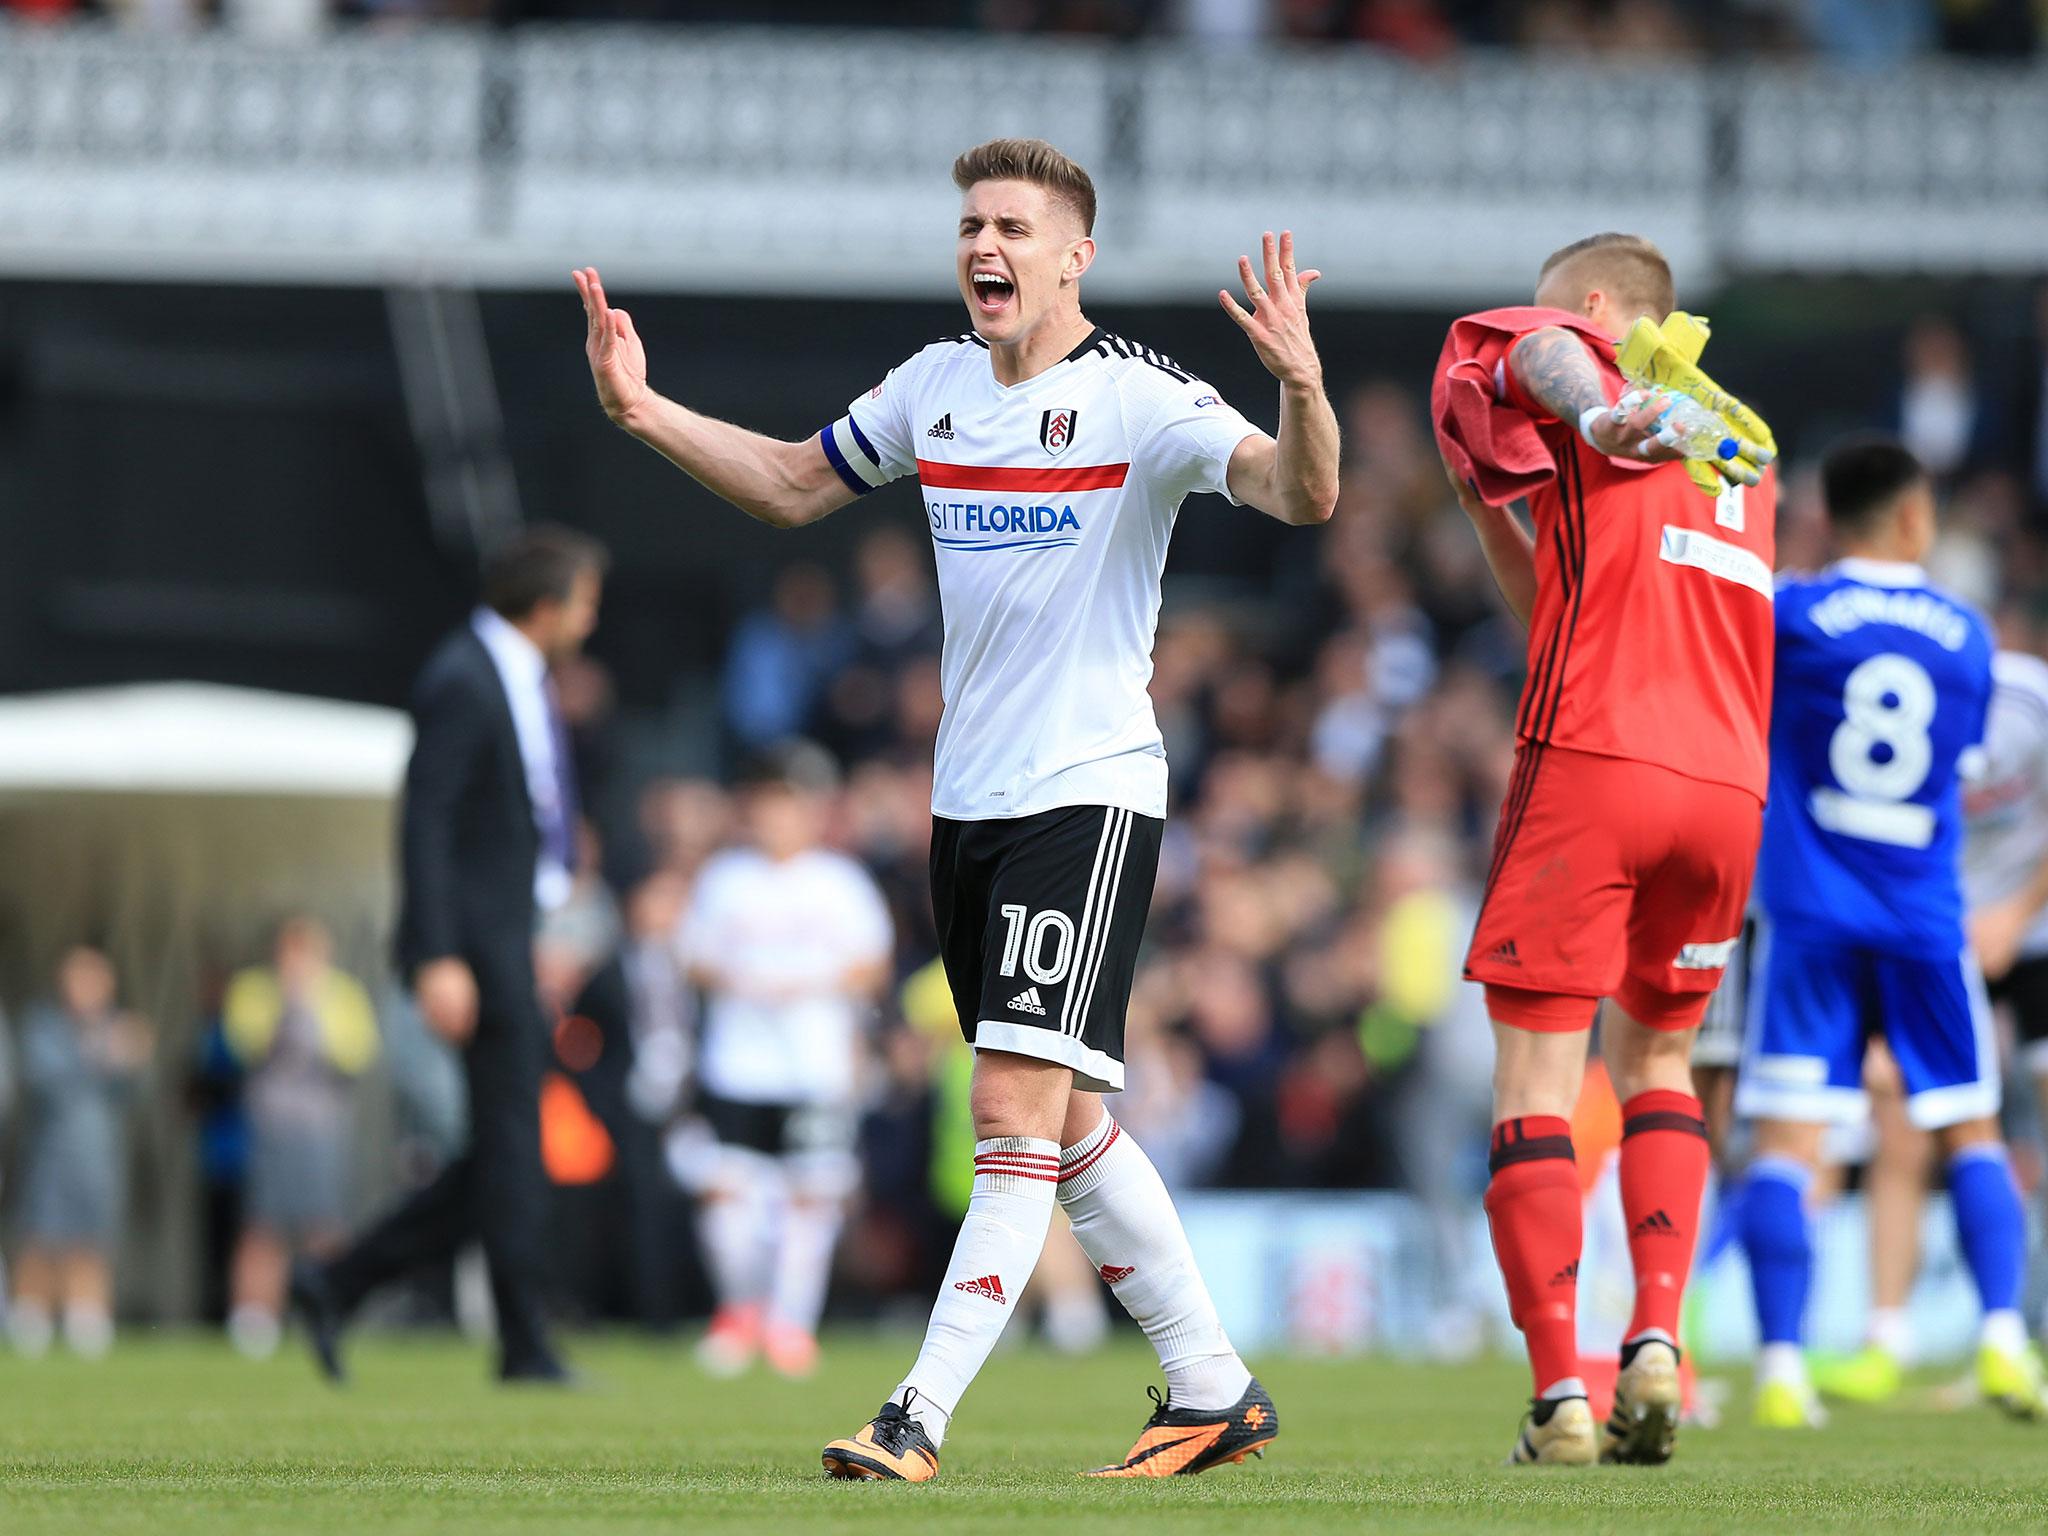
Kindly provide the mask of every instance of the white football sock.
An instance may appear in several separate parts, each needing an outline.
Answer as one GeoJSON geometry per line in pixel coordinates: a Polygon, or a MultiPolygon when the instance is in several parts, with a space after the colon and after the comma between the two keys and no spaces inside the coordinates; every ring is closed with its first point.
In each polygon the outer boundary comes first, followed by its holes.
{"type": "Polygon", "coordinates": [[[62,1320],[62,1332],[67,1347],[75,1354],[86,1359],[101,1359],[110,1351],[114,1341],[114,1323],[111,1315],[104,1307],[91,1303],[71,1303],[65,1307],[62,1320]]]}
{"type": "Polygon", "coordinates": [[[1009,1137],[977,1141],[972,1195],[915,1365],[890,1399],[903,1404],[936,1444],[940,1443],[958,1401],[991,1352],[1038,1262],[1050,1227],[1059,1167],[1057,1142],[1041,1138],[1009,1137]]]}
{"type": "Polygon", "coordinates": [[[1759,1350],[1755,1374],[1758,1385],[1785,1384],[1804,1390],[1809,1382],[1803,1351],[1798,1344],[1786,1342],[1764,1344],[1759,1350]]]}
{"type": "Polygon", "coordinates": [[[2029,1344],[2023,1316],[2014,1308],[1984,1313],[1980,1335],[1980,1343],[2009,1355],[2023,1354],[2029,1344]]]}
{"type": "Polygon", "coordinates": [[[1059,1197],[1083,1250],[1155,1348],[1167,1381],[1169,1402],[1177,1408],[1220,1409],[1235,1405],[1250,1384],[1251,1373],[1232,1347],[1198,1269],[1173,1202],[1152,1162],[1106,1112],[1096,1129],[1062,1152],[1059,1197]]]}
{"type": "Polygon", "coordinates": [[[837,1201],[792,1201],[781,1212],[769,1310],[770,1324],[792,1328],[815,1335],[828,1289],[835,1249],[843,1217],[837,1201]]]}
{"type": "Polygon", "coordinates": [[[720,1308],[757,1305],[765,1299],[768,1287],[770,1223],[774,1193],[762,1171],[750,1168],[736,1158],[728,1158],[728,1169],[699,1207],[699,1232],[704,1258],[720,1308]]]}
{"type": "Polygon", "coordinates": [[[38,1359],[49,1350],[54,1336],[54,1324],[48,1308],[39,1301],[15,1300],[7,1313],[8,1332],[15,1349],[25,1356],[38,1359]]]}
{"type": "Polygon", "coordinates": [[[266,1360],[275,1354],[281,1340],[282,1324],[277,1314],[265,1307],[251,1303],[242,1303],[233,1308],[228,1319],[227,1330],[231,1342],[238,1353],[251,1360],[266,1360]]]}
{"type": "Polygon", "coordinates": [[[1869,1315],[1866,1334],[1867,1343],[1891,1356],[1895,1361],[1905,1364],[1911,1361],[1913,1338],[1909,1311],[1905,1308],[1873,1308],[1869,1315]]]}

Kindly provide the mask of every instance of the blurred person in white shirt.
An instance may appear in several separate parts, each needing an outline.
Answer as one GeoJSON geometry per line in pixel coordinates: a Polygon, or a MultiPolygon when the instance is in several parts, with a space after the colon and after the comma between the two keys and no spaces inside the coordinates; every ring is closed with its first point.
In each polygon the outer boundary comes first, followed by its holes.
{"type": "Polygon", "coordinates": [[[697,1353],[706,1369],[723,1376],[744,1371],[759,1351],[781,1375],[804,1376],[816,1366],[816,1336],[846,1202],[858,1183],[856,1090],[862,1038],[876,999],[889,981],[894,930],[874,879],[854,860],[822,845],[839,775],[828,753],[800,741],[767,751],[749,768],[741,795],[748,844],[719,853],[702,867],[679,939],[687,977],[706,997],[696,1064],[697,1112],[716,1140],[715,1151],[678,1170],[701,1194],[701,1236],[719,1307],[697,1353]]]}

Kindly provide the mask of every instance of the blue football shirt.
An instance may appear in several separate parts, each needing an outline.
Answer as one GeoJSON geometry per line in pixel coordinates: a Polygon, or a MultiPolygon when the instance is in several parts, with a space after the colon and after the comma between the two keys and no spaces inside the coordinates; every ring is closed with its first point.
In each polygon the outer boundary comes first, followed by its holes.
{"type": "Polygon", "coordinates": [[[1984,734],[1992,684],[1993,642],[1987,625],[1968,605],[1930,585],[1919,566],[1849,559],[1810,577],[1789,578],[1778,589],[1770,789],[1757,882],[1758,899],[1772,923],[1807,939],[1879,946],[1901,954],[1951,958],[1962,949],[1964,908],[1958,870],[1962,828],[1961,783],[1984,734]]]}

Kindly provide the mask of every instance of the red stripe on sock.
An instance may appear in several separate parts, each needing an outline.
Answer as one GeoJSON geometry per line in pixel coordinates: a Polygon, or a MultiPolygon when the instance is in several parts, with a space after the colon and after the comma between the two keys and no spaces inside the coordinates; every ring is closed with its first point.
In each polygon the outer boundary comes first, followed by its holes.
{"type": "Polygon", "coordinates": [[[1074,1178],[1090,1167],[1104,1155],[1120,1134],[1120,1125],[1111,1118],[1109,1133],[1096,1148],[1074,1165],[1063,1170],[1060,1175],[1061,1182],[1074,1178]]]}

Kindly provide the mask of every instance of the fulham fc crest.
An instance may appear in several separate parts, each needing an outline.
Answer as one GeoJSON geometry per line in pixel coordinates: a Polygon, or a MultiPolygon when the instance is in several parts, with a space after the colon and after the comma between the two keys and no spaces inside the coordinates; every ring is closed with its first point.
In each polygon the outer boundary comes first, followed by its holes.
{"type": "Polygon", "coordinates": [[[1078,412],[1070,408],[1055,408],[1044,412],[1041,419],[1040,438],[1041,444],[1049,455],[1056,456],[1064,452],[1072,442],[1076,431],[1078,412]]]}

